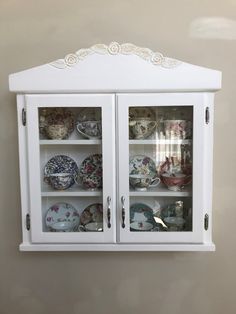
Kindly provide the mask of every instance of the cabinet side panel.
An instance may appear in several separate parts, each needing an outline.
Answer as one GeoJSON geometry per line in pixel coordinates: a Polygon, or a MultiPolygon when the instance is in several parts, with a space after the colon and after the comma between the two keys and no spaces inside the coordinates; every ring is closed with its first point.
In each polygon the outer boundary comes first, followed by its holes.
{"type": "Polygon", "coordinates": [[[204,243],[211,243],[212,241],[212,199],[213,195],[212,191],[213,187],[213,135],[214,113],[214,93],[205,93],[204,96],[204,104],[205,108],[209,107],[209,123],[205,123],[204,137],[205,141],[204,142],[204,150],[205,154],[204,159],[204,203],[205,206],[204,211],[204,216],[206,213],[209,217],[208,229],[204,231],[204,243]]]}
{"type": "Polygon", "coordinates": [[[29,195],[28,172],[28,164],[27,149],[26,130],[26,126],[23,125],[22,120],[22,111],[25,106],[25,100],[24,95],[17,95],[17,102],[18,136],[18,145],[19,157],[20,179],[21,202],[22,227],[23,243],[30,243],[30,232],[26,228],[26,216],[29,212],[29,195]]]}

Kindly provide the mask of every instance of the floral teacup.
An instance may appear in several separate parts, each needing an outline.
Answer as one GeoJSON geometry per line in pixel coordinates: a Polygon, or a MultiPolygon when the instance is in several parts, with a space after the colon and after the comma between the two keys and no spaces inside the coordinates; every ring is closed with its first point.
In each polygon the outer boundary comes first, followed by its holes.
{"type": "Polygon", "coordinates": [[[150,176],[139,174],[131,174],[130,173],[129,178],[130,185],[138,191],[146,191],[148,187],[156,187],[160,182],[160,178],[156,177],[154,178],[150,176]]]}
{"type": "Polygon", "coordinates": [[[77,127],[78,132],[82,135],[87,138],[97,139],[102,137],[102,126],[101,121],[81,121],[83,122],[78,122],[76,127],[77,127]]]}
{"type": "Polygon", "coordinates": [[[72,186],[75,182],[75,180],[74,176],[70,173],[56,173],[52,174],[48,175],[50,176],[45,176],[44,181],[49,184],[55,189],[60,190],[65,190],[72,186]]]}
{"type": "Polygon", "coordinates": [[[48,138],[51,139],[66,139],[68,136],[69,135],[69,131],[68,127],[64,124],[51,124],[53,125],[48,125],[45,130],[48,138]]]}
{"type": "Polygon", "coordinates": [[[149,137],[154,131],[157,125],[156,121],[153,121],[149,119],[141,118],[137,118],[134,120],[130,120],[129,123],[130,134],[132,138],[137,139],[143,139],[149,137]]]}
{"type": "Polygon", "coordinates": [[[81,177],[80,177],[82,184],[85,189],[94,190],[98,189],[102,187],[102,176],[100,176],[93,174],[89,174],[91,175],[84,175],[81,177]]]}
{"type": "Polygon", "coordinates": [[[165,120],[164,123],[165,130],[165,134],[167,139],[185,139],[191,137],[191,122],[186,120],[165,120]]]}

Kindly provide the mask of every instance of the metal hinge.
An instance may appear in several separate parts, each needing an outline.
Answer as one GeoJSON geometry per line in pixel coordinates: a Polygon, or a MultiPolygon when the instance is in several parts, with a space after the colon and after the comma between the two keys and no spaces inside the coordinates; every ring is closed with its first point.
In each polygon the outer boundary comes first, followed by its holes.
{"type": "Polygon", "coordinates": [[[207,230],[208,230],[209,224],[209,215],[207,214],[205,214],[204,221],[204,229],[207,230]]]}
{"type": "Polygon", "coordinates": [[[26,111],[23,107],[22,112],[22,123],[24,127],[26,124],[26,111]]]}
{"type": "Polygon", "coordinates": [[[209,124],[210,120],[210,114],[209,107],[206,107],[205,112],[205,120],[206,124],[209,124]]]}
{"type": "Polygon", "coordinates": [[[26,214],[26,229],[29,230],[30,230],[30,224],[31,226],[30,219],[30,214],[26,214]]]}

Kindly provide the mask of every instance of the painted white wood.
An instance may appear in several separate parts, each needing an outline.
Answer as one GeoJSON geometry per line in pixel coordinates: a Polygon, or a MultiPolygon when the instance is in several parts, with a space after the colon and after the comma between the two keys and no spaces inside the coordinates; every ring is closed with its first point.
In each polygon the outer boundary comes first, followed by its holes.
{"type": "Polygon", "coordinates": [[[16,73],[9,75],[9,86],[11,91],[22,93],[64,93],[93,92],[97,93],[108,92],[143,92],[176,91],[214,91],[221,88],[221,73],[222,72],[182,62],[176,62],[164,57],[159,53],[153,53],[150,49],[144,48],[132,48],[128,54],[126,47],[116,43],[115,51],[112,45],[106,46],[102,51],[97,48],[82,49],[75,53],[67,55],[64,59],[16,73]],[[62,64],[57,68],[56,65],[62,64]],[[122,47],[126,49],[126,52],[124,51],[122,47]]]}
{"type": "Polygon", "coordinates": [[[184,190],[180,191],[171,191],[167,189],[167,187],[161,184],[156,187],[150,188],[146,191],[141,191],[131,190],[130,188],[129,195],[132,196],[136,197],[140,196],[141,197],[154,196],[159,197],[157,196],[174,197],[188,197],[192,195],[191,187],[187,186],[184,190]]]}
{"type": "Polygon", "coordinates": [[[215,245],[211,242],[207,242],[203,244],[147,244],[149,243],[141,244],[82,244],[36,244],[22,243],[20,246],[20,251],[99,251],[122,252],[126,251],[126,252],[149,251],[169,251],[176,252],[193,251],[191,252],[200,251],[215,251],[215,245]]]}
{"type": "Polygon", "coordinates": [[[96,140],[90,139],[88,140],[40,140],[39,143],[41,145],[91,145],[101,145],[102,141],[100,140],[96,140]]]}
{"type": "Polygon", "coordinates": [[[208,230],[204,230],[204,242],[212,242],[212,218],[213,214],[212,209],[212,202],[213,192],[212,194],[213,186],[213,134],[214,112],[214,93],[204,93],[204,106],[209,108],[210,118],[209,123],[204,125],[204,139],[203,137],[204,145],[204,152],[205,150],[203,170],[204,174],[204,186],[203,190],[204,206],[205,204],[204,211],[204,215],[208,213],[209,219],[209,225],[208,230]]]}
{"type": "Polygon", "coordinates": [[[212,251],[216,249],[212,241],[212,177],[213,147],[213,106],[214,96],[212,92],[221,88],[221,72],[193,65],[165,57],[158,52],[128,44],[111,43],[110,45],[96,45],[86,49],[81,49],[63,58],[50,63],[10,75],[9,80],[10,90],[22,94],[17,96],[18,128],[21,194],[22,227],[23,243],[19,246],[22,251],[192,251],[212,251]],[[131,99],[137,106],[172,105],[194,105],[194,146],[193,193],[190,186],[181,192],[174,192],[167,190],[160,185],[145,192],[129,190],[128,170],[129,146],[132,151],[148,151],[152,145],[172,145],[189,144],[190,140],[165,140],[161,139],[137,140],[128,140],[128,107],[131,99]],[[104,174],[103,191],[83,191],[78,185],[67,191],[54,191],[40,181],[40,177],[43,167],[48,157],[59,152],[69,153],[75,158],[77,149],[86,153],[103,152],[104,174]],[[164,205],[169,196],[176,200],[181,197],[187,199],[193,194],[194,202],[193,215],[193,232],[169,233],[137,233],[129,231],[129,203],[145,198],[145,202],[150,205],[158,197],[164,205]],[[103,140],[86,140],[75,130],[67,140],[60,141],[38,138],[37,107],[54,107],[66,106],[76,110],[77,106],[97,106],[102,108],[103,128],[103,140]],[[75,205],[80,201],[83,206],[103,200],[105,210],[108,195],[112,197],[112,229],[107,229],[106,215],[104,215],[104,232],[95,234],[83,233],[56,233],[43,232],[42,219],[49,205],[57,201],[69,201],[75,205]],[[126,220],[126,229],[121,229],[121,196],[125,196],[126,220]],[[21,109],[27,107],[27,127],[23,126],[21,120],[21,109]],[[25,218],[27,213],[31,213],[31,231],[26,231],[25,218]],[[204,218],[206,212],[209,216],[209,230],[203,230],[204,218]],[[206,125],[204,119],[206,106],[210,111],[210,123],[206,125]]]}
{"type": "Polygon", "coordinates": [[[200,93],[178,94],[173,93],[169,94],[161,93],[163,94],[153,94],[149,95],[141,94],[130,95],[128,94],[118,95],[118,113],[119,123],[118,127],[119,137],[119,193],[119,201],[118,205],[121,209],[121,197],[125,197],[125,204],[126,212],[125,223],[126,227],[122,228],[120,222],[119,227],[119,242],[138,243],[203,243],[203,211],[205,206],[203,197],[204,181],[204,174],[203,170],[205,149],[203,141],[204,132],[205,116],[204,95],[200,93]],[[134,107],[143,106],[193,106],[193,196],[193,232],[134,232],[130,231],[129,220],[130,222],[129,213],[130,204],[129,195],[129,142],[128,113],[129,107],[133,105],[134,107]]]}
{"type": "Polygon", "coordinates": [[[26,133],[26,129],[24,125],[23,127],[22,120],[22,109],[25,108],[25,100],[24,95],[17,95],[17,109],[18,131],[18,142],[19,158],[20,180],[21,203],[21,212],[22,226],[22,230],[23,242],[31,242],[30,233],[26,228],[26,216],[29,212],[30,205],[29,204],[29,192],[28,171],[28,167],[27,148],[26,133]]]}
{"type": "Polygon", "coordinates": [[[50,189],[46,190],[48,191],[44,190],[41,193],[42,198],[43,197],[47,197],[51,196],[56,197],[66,197],[70,196],[77,197],[81,196],[88,197],[102,196],[102,191],[93,191],[79,190],[75,187],[73,187],[67,190],[59,191],[58,191],[50,189]]]}
{"type": "Polygon", "coordinates": [[[107,196],[111,197],[112,220],[111,222],[114,226],[115,200],[115,169],[114,165],[115,159],[114,149],[115,149],[113,141],[115,134],[114,115],[114,96],[110,95],[26,95],[27,121],[28,152],[29,162],[30,204],[32,232],[32,242],[37,243],[43,242],[46,243],[74,243],[78,242],[82,243],[91,242],[89,243],[115,242],[115,227],[108,229],[106,212],[107,202],[107,196]],[[96,233],[90,232],[78,232],[62,233],[44,232],[42,224],[45,212],[42,211],[41,189],[40,150],[38,120],[38,108],[43,107],[65,107],[63,106],[75,107],[100,107],[102,114],[102,127],[105,131],[109,126],[109,132],[103,132],[102,146],[103,162],[103,193],[104,215],[104,219],[103,223],[104,231],[96,233]]]}
{"type": "Polygon", "coordinates": [[[152,144],[161,145],[173,145],[190,144],[191,142],[192,141],[187,139],[185,140],[169,140],[163,139],[159,140],[153,139],[146,139],[144,140],[129,140],[129,144],[132,145],[154,145],[152,144]]]}

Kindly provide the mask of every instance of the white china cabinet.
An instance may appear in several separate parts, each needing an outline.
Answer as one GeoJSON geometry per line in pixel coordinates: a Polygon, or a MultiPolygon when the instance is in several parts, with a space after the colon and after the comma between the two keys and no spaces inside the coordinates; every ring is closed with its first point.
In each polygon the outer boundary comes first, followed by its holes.
{"type": "Polygon", "coordinates": [[[160,53],[130,44],[119,44],[114,42],[109,45],[100,44],[69,54],[64,58],[44,65],[10,75],[9,80],[10,90],[17,94],[22,223],[23,241],[20,245],[21,251],[211,251],[215,249],[212,239],[212,185],[213,119],[214,93],[221,88],[221,72],[193,65],[165,57],[160,53]]]}

